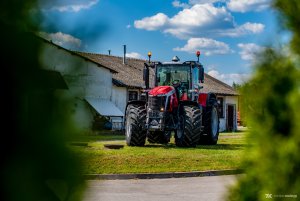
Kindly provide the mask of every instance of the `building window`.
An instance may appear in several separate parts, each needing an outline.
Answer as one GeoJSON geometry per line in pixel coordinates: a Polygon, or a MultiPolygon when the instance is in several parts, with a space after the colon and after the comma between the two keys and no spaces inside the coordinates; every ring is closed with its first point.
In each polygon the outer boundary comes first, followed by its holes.
{"type": "Polygon", "coordinates": [[[218,104],[218,108],[219,116],[220,118],[224,118],[224,98],[222,97],[218,97],[217,100],[218,104]]]}
{"type": "Polygon", "coordinates": [[[138,100],[138,92],[136,91],[129,91],[129,101],[138,100]]]}
{"type": "Polygon", "coordinates": [[[140,100],[145,101],[146,101],[146,93],[141,93],[140,100]]]}

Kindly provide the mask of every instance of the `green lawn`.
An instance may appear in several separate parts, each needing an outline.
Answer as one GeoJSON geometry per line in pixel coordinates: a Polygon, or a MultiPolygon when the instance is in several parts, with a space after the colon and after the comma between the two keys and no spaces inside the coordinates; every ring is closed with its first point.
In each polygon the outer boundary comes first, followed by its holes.
{"type": "Polygon", "coordinates": [[[125,145],[124,137],[125,136],[111,136],[114,141],[102,141],[110,139],[109,137],[87,136],[80,139],[82,141],[86,141],[88,146],[71,146],[71,149],[83,160],[83,170],[85,174],[138,173],[180,172],[212,170],[234,169],[238,169],[241,164],[242,153],[245,146],[245,135],[241,132],[236,133],[224,133],[220,134],[218,144],[213,146],[204,146],[200,145],[195,148],[180,148],[175,146],[173,138],[170,144],[166,145],[154,144],[146,144],[145,147],[130,147],[125,145]],[[104,144],[124,144],[124,148],[118,150],[108,149],[104,148],[104,144]],[[115,140],[121,138],[124,140],[115,140]]]}

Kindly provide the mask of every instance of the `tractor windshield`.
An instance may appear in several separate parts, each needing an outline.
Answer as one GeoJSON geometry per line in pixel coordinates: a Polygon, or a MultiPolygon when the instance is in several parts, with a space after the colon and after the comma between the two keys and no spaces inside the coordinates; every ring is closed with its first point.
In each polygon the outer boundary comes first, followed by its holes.
{"type": "Polygon", "coordinates": [[[175,65],[171,64],[169,65],[163,64],[165,65],[158,65],[156,71],[156,80],[157,86],[173,86],[171,85],[175,82],[179,82],[182,84],[180,85],[185,85],[185,88],[188,89],[190,85],[191,81],[190,65],[175,65]]]}

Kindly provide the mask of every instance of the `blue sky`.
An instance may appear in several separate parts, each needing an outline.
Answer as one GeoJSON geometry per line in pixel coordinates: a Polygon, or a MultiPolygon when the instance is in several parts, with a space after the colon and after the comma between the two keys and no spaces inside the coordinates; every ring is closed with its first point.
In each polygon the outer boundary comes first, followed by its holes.
{"type": "Polygon", "coordinates": [[[196,60],[195,54],[196,50],[201,50],[200,60],[204,66],[205,72],[231,85],[234,82],[240,83],[248,78],[253,70],[251,66],[255,62],[253,56],[255,52],[261,51],[264,47],[282,40],[282,32],[277,24],[276,13],[270,6],[271,0],[151,0],[58,0],[40,4],[37,9],[44,17],[40,24],[41,35],[68,49],[107,54],[110,49],[112,55],[121,56],[123,52],[123,45],[126,44],[128,56],[137,58],[146,59],[148,51],[152,52],[152,60],[169,61],[176,54],[182,61],[189,60],[196,60]]]}

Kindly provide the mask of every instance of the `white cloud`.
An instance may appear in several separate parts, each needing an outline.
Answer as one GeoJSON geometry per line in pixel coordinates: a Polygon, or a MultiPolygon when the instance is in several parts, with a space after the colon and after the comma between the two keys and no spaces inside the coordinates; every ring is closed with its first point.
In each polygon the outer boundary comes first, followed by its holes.
{"type": "Polygon", "coordinates": [[[170,20],[170,25],[163,30],[165,33],[169,33],[179,38],[187,38],[197,36],[200,34],[204,35],[217,29],[221,28],[225,29],[229,28],[233,28],[233,18],[231,14],[227,12],[224,7],[217,8],[210,4],[197,4],[189,9],[185,9],[174,16],[170,20]]]}
{"type": "Polygon", "coordinates": [[[44,38],[48,40],[50,40],[54,43],[65,48],[72,49],[72,50],[76,50],[80,48],[81,46],[81,40],[70,35],[61,32],[53,33],[40,32],[37,34],[44,38]]]}
{"type": "Polygon", "coordinates": [[[189,0],[188,3],[182,3],[178,0],[174,0],[172,3],[173,6],[176,7],[188,8],[192,6],[192,5],[199,4],[205,4],[219,2],[223,2],[227,0],[189,0]]]}
{"type": "Polygon", "coordinates": [[[136,52],[132,52],[130,53],[126,53],[126,57],[130,58],[143,59],[145,58],[140,54],[136,52]]]}
{"type": "Polygon", "coordinates": [[[190,6],[189,5],[185,3],[181,3],[180,1],[176,0],[172,2],[172,5],[175,7],[181,8],[179,7],[185,8],[189,8],[190,6]]]}
{"type": "Polygon", "coordinates": [[[191,53],[195,53],[197,50],[201,50],[201,54],[202,53],[207,56],[213,55],[216,54],[227,54],[232,52],[232,51],[228,45],[226,43],[222,42],[207,38],[192,38],[187,41],[187,44],[180,48],[181,47],[177,47],[172,50],[177,51],[182,51],[191,53]]]}
{"type": "Polygon", "coordinates": [[[227,4],[228,9],[235,12],[239,12],[256,11],[260,11],[269,7],[270,7],[271,4],[271,0],[229,0],[229,1],[227,4]]]}
{"type": "Polygon", "coordinates": [[[239,53],[240,54],[242,59],[245,60],[253,60],[256,54],[264,50],[264,47],[256,45],[257,44],[252,43],[248,43],[244,44],[245,43],[239,43],[238,46],[241,50],[239,53]]]}
{"type": "Polygon", "coordinates": [[[83,9],[88,9],[93,6],[97,4],[99,0],[55,0],[53,1],[40,1],[40,5],[43,9],[48,10],[56,10],[60,12],[77,12],[83,9]]]}
{"type": "Polygon", "coordinates": [[[218,35],[222,36],[237,37],[244,35],[251,34],[256,34],[260,33],[264,31],[265,25],[264,25],[260,23],[252,23],[248,22],[244,24],[235,28],[226,30],[220,30],[218,31],[218,35]]]}
{"type": "MultiPolygon", "coordinates": [[[[159,13],[155,15],[150,17],[146,17],[140,20],[136,20],[134,23],[135,28],[149,30],[147,31],[159,30],[165,33],[168,33],[178,38],[185,39],[192,37],[210,35],[211,37],[216,36],[238,36],[248,34],[254,34],[262,32],[264,29],[264,25],[257,23],[247,23],[241,26],[237,26],[232,15],[224,6],[220,7],[216,7],[212,4],[206,4],[196,4],[189,8],[184,9],[172,17],[169,17],[163,13],[159,13]]],[[[178,6],[181,2],[175,1],[178,6]]]]}
{"type": "Polygon", "coordinates": [[[211,4],[199,4],[195,5],[189,9],[185,9],[181,11],[176,15],[172,18],[170,20],[172,25],[174,26],[179,25],[183,25],[187,27],[187,28],[195,26],[201,26],[205,27],[214,26],[217,20],[220,20],[223,24],[225,23],[231,25],[231,23],[233,19],[232,15],[226,11],[225,7],[216,8],[211,4]],[[213,24],[209,23],[213,22],[213,24]]]}
{"type": "Polygon", "coordinates": [[[241,84],[245,82],[249,79],[251,75],[249,74],[245,74],[233,73],[225,74],[218,72],[220,71],[214,70],[210,70],[207,74],[219,80],[220,80],[229,85],[232,86],[233,82],[237,84],[241,84]]]}
{"type": "Polygon", "coordinates": [[[246,22],[248,23],[243,24],[240,28],[246,32],[248,31],[254,33],[259,33],[263,31],[265,26],[263,24],[257,23],[252,23],[246,22]]]}
{"type": "Polygon", "coordinates": [[[216,2],[223,2],[226,0],[189,0],[189,4],[193,5],[198,4],[215,3],[216,2]]]}
{"type": "Polygon", "coordinates": [[[159,13],[151,17],[146,17],[141,20],[137,20],[134,22],[134,26],[139,29],[144,29],[149,31],[156,30],[157,30],[167,25],[167,24],[169,20],[168,16],[162,13],[159,13]]]}

